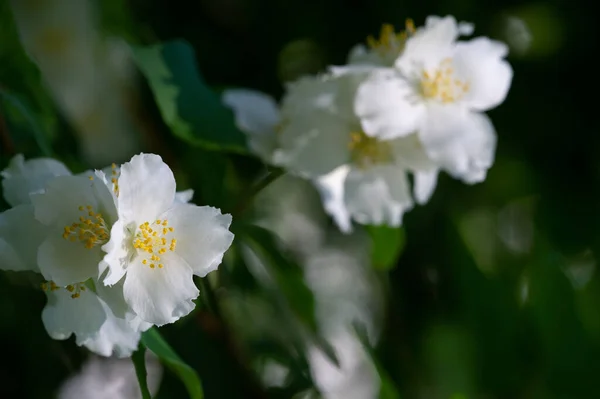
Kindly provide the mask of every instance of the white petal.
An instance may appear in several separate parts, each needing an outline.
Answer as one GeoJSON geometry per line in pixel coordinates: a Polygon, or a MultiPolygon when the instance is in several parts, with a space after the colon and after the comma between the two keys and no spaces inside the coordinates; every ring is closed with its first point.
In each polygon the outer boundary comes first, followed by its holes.
{"type": "Polygon", "coordinates": [[[284,121],[287,119],[294,120],[296,115],[311,112],[316,109],[334,111],[339,82],[334,79],[328,79],[322,76],[306,76],[286,85],[286,94],[282,100],[281,112],[284,121]]]}
{"type": "Polygon", "coordinates": [[[331,216],[342,232],[347,233],[352,232],[352,227],[351,218],[346,207],[344,195],[344,191],[345,181],[350,169],[349,165],[344,165],[334,170],[328,174],[314,180],[314,183],[321,197],[325,211],[331,216]]]}
{"type": "Polygon", "coordinates": [[[469,83],[469,90],[463,99],[473,110],[484,111],[495,107],[504,101],[511,84],[513,73],[511,66],[503,58],[508,54],[508,47],[503,43],[481,37],[465,42],[459,42],[456,47],[453,63],[457,75],[463,77],[469,83]]]}
{"type": "Polygon", "coordinates": [[[152,154],[142,154],[134,156],[129,162],[122,165],[119,181],[119,188],[118,207],[119,215],[127,221],[134,221],[139,224],[155,220],[157,216],[164,212],[173,204],[176,188],[175,179],[171,170],[162,160],[160,156],[152,154]]]}
{"type": "Polygon", "coordinates": [[[148,266],[144,265],[138,260],[129,265],[124,285],[124,293],[125,299],[132,309],[142,320],[159,326],[173,322],[191,312],[195,306],[192,300],[196,298],[199,293],[193,281],[193,271],[185,261],[174,253],[168,253],[162,256],[164,268],[156,268],[152,269],[148,266]]]}
{"type": "Polygon", "coordinates": [[[189,190],[180,191],[175,193],[175,202],[178,203],[183,203],[181,204],[189,203],[192,199],[194,194],[194,190],[192,189],[187,189],[189,190]]]}
{"type": "Polygon", "coordinates": [[[430,116],[420,131],[422,141],[429,156],[451,175],[468,183],[476,183],[484,180],[488,169],[493,164],[496,142],[496,136],[494,128],[487,116],[477,113],[473,113],[457,107],[439,106],[431,108],[430,116]]]}
{"type": "Polygon", "coordinates": [[[63,227],[79,221],[80,216],[87,216],[87,214],[79,210],[79,206],[92,206],[94,211],[102,213],[105,218],[114,212],[114,202],[111,210],[105,215],[112,202],[112,197],[108,189],[102,182],[90,180],[81,176],[61,176],[48,181],[45,192],[40,194],[31,194],[31,200],[35,209],[35,218],[47,226],[57,225],[63,227]],[[103,195],[99,196],[102,191],[103,195]]]}
{"type": "Polygon", "coordinates": [[[37,264],[37,252],[38,248],[44,240],[49,231],[47,227],[39,223],[34,217],[34,210],[32,205],[19,205],[0,214],[0,269],[19,271],[26,270],[39,271],[37,264]]]}
{"type": "MultiPolygon", "coordinates": [[[[125,275],[128,264],[133,255],[133,249],[130,243],[131,239],[131,234],[126,227],[123,220],[119,219],[112,227],[109,241],[101,248],[106,254],[103,259],[108,268],[108,272],[103,281],[107,285],[111,285],[115,284],[125,275]]],[[[99,270],[100,275],[105,270],[99,270]]]]}
{"type": "Polygon", "coordinates": [[[363,130],[367,135],[384,139],[388,139],[400,137],[414,133],[423,114],[423,104],[412,100],[416,95],[410,84],[391,70],[374,72],[369,78],[360,85],[355,100],[355,108],[356,114],[360,119],[363,130]]]}
{"type": "Polygon", "coordinates": [[[437,68],[441,60],[448,57],[452,54],[453,45],[459,34],[459,30],[455,19],[451,15],[443,18],[437,17],[428,17],[425,27],[419,28],[416,33],[407,40],[402,54],[396,61],[395,66],[406,76],[414,76],[416,72],[420,77],[420,74],[423,69],[437,68]]]}
{"type": "Polygon", "coordinates": [[[271,155],[277,144],[277,140],[275,129],[280,121],[279,109],[275,100],[270,96],[264,93],[257,91],[245,89],[232,89],[223,91],[222,101],[233,110],[235,117],[236,124],[240,130],[247,134],[249,148],[264,159],[270,159],[271,155]]]}
{"type": "Polygon", "coordinates": [[[436,167],[435,163],[430,159],[417,133],[407,136],[392,140],[388,142],[393,151],[394,163],[406,169],[415,170],[429,170],[436,167]]]}
{"type": "Polygon", "coordinates": [[[217,208],[205,206],[201,207],[194,205],[185,204],[174,207],[165,214],[163,218],[168,220],[170,226],[174,228],[173,236],[177,238],[176,254],[184,259],[197,276],[203,277],[218,267],[222,260],[224,253],[230,246],[235,236],[228,230],[232,219],[230,214],[223,215],[217,208]]]}
{"type": "Polygon", "coordinates": [[[352,129],[348,122],[337,115],[329,112],[315,111],[308,115],[291,120],[283,129],[280,136],[280,148],[274,152],[273,162],[287,168],[294,173],[306,177],[317,177],[329,173],[334,169],[349,162],[350,158],[349,143],[352,129]]]}
{"type": "Polygon", "coordinates": [[[80,297],[76,298],[72,298],[70,292],[63,288],[53,291],[47,291],[48,302],[42,313],[42,320],[49,335],[54,339],[62,340],[67,338],[73,333],[77,335],[78,339],[85,339],[94,335],[100,328],[106,319],[106,315],[96,295],[88,289],[80,293],[80,297]]]}
{"type": "Polygon", "coordinates": [[[96,278],[98,274],[98,267],[103,255],[100,247],[87,248],[80,242],[73,242],[66,240],[62,237],[62,230],[52,230],[40,247],[37,253],[37,261],[41,272],[45,279],[54,281],[57,285],[62,286],[87,280],[90,278],[96,278]]]}
{"type": "Polygon", "coordinates": [[[95,353],[106,357],[113,356],[120,358],[129,357],[137,348],[141,337],[141,333],[133,329],[127,320],[115,317],[108,305],[100,299],[100,303],[106,315],[106,319],[102,325],[96,333],[90,337],[86,337],[82,339],[77,335],[77,345],[84,346],[95,353]]]}
{"type": "Polygon", "coordinates": [[[439,171],[436,169],[432,170],[426,171],[420,171],[414,172],[414,185],[413,189],[416,202],[421,205],[427,203],[431,197],[434,191],[437,184],[437,179],[439,171]]]}
{"type": "Polygon", "coordinates": [[[347,208],[354,220],[362,224],[371,224],[375,225],[386,224],[393,227],[401,224],[403,213],[412,207],[412,203],[406,173],[403,169],[393,166],[382,166],[366,170],[351,170],[346,180],[345,193],[347,208]]]}
{"type": "Polygon", "coordinates": [[[124,319],[128,313],[132,312],[125,300],[123,292],[124,278],[116,284],[112,286],[106,286],[100,281],[96,281],[95,287],[96,289],[96,293],[101,300],[110,308],[111,312],[115,317],[124,319]]]}
{"type": "Polygon", "coordinates": [[[4,197],[11,206],[22,204],[30,203],[29,194],[42,192],[47,181],[57,176],[70,175],[71,173],[65,165],[58,161],[50,158],[38,158],[25,161],[22,154],[18,154],[10,161],[9,166],[0,173],[0,175],[4,178],[2,184],[4,197]]]}

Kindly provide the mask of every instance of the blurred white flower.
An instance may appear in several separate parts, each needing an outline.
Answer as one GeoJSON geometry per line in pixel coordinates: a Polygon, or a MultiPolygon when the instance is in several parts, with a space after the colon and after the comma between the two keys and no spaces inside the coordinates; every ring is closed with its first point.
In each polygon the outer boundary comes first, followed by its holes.
{"type": "Polygon", "coordinates": [[[113,285],[125,276],[123,288],[125,301],[142,320],[159,325],[171,323],[188,314],[194,307],[192,300],[197,297],[198,291],[192,279],[194,274],[203,277],[217,268],[233,239],[233,234],[228,229],[231,222],[231,215],[222,215],[218,209],[175,202],[175,180],[172,172],[159,156],[151,154],[135,155],[129,162],[122,165],[118,181],[119,193],[117,198],[118,220],[112,228],[109,242],[103,248],[107,253],[104,259],[109,269],[104,284],[113,285]]]}
{"type": "Polygon", "coordinates": [[[351,232],[351,219],[363,224],[386,224],[397,227],[401,222],[403,213],[414,205],[406,174],[411,170],[433,177],[427,179],[415,178],[415,189],[418,201],[429,199],[437,174],[435,167],[428,159],[416,135],[390,140],[384,140],[366,135],[361,126],[361,122],[354,111],[354,98],[358,88],[368,76],[368,72],[351,68],[336,68],[326,75],[304,78],[289,86],[282,108],[283,123],[279,135],[279,146],[274,154],[273,161],[291,172],[314,181],[322,197],[325,209],[334,219],[342,231],[351,232]]]}
{"type": "Polygon", "coordinates": [[[57,176],[70,175],[71,173],[63,163],[51,158],[38,158],[25,161],[23,154],[18,154],[11,159],[7,168],[0,172],[0,176],[3,178],[2,183],[3,194],[5,199],[9,205],[14,206],[30,203],[29,194],[42,192],[47,181],[57,176]]]}
{"type": "Polygon", "coordinates": [[[428,17],[425,26],[420,28],[406,41],[403,52],[396,60],[393,68],[375,70],[359,88],[356,96],[355,109],[361,123],[362,130],[367,137],[386,138],[404,137],[418,132],[418,136],[428,157],[453,176],[470,183],[484,180],[487,170],[493,163],[496,141],[495,131],[490,121],[482,112],[495,107],[504,101],[511,83],[513,71],[504,58],[509,50],[505,44],[481,37],[466,41],[456,41],[460,35],[469,32],[452,17],[428,17]]]}
{"type": "Polygon", "coordinates": [[[246,133],[250,149],[268,163],[272,154],[276,147],[277,138],[275,132],[276,127],[280,122],[279,108],[275,100],[270,96],[262,92],[246,89],[231,89],[223,91],[222,100],[225,105],[233,110],[236,124],[241,131],[246,133]]]}
{"type": "Polygon", "coordinates": [[[380,66],[385,67],[391,67],[404,49],[407,38],[415,32],[415,27],[412,20],[407,19],[405,25],[405,30],[397,33],[392,24],[384,24],[381,29],[379,38],[375,38],[370,35],[367,39],[367,47],[363,44],[359,44],[353,47],[348,56],[348,64],[380,66]]]}
{"type": "MultiPolygon", "coordinates": [[[[84,364],[81,370],[63,383],[58,392],[57,399],[142,399],[141,394],[133,363],[128,359],[100,358],[92,355],[84,364]]],[[[152,396],[156,395],[162,378],[162,367],[156,357],[147,351],[146,358],[147,382],[149,390],[152,396]]]]}
{"type": "Polygon", "coordinates": [[[34,209],[32,205],[28,204],[23,204],[0,213],[0,269],[4,270],[21,271],[29,270],[39,272],[37,264],[37,249],[46,238],[49,231],[47,227],[38,222],[34,217],[34,209]]]}

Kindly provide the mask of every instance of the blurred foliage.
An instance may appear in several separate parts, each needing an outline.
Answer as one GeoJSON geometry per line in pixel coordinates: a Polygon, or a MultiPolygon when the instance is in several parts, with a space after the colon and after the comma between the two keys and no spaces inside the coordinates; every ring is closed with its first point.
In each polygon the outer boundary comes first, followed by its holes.
{"type": "MultiPolygon", "coordinates": [[[[582,98],[589,85],[572,83],[573,75],[588,70],[597,35],[594,15],[582,3],[450,0],[422,2],[347,0],[308,1],[268,0],[191,1],[187,0],[95,1],[104,35],[124,37],[131,46],[140,74],[139,104],[132,109],[148,139],[144,150],[158,153],[173,167],[181,187],[195,189],[194,201],[231,211],[265,167],[245,153],[244,136],[234,127],[231,112],[220,105],[216,87],[249,87],[281,97],[284,82],[344,61],[348,50],[388,21],[399,27],[408,16],[418,23],[430,14],[451,14],[476,23],[476,33],[506,40],[507,17],[523,19],[532,36],[529,49],[509,57],[516,74],[506,103],[490,113],[500,137],[496,160],[484,184],[469,186],[443,176],[431,202],[406,214],[403,229],[371,228],[374,267],[379,278],[385,282],[386,305],[384,330],[374,347],[358,325],[356,331],[379,373],[380,398],[517,398],[530,399],[595,398],[600,390],[600,276],[596,271],[600,248],[600,137],[593,102],[582,98]],[[224,146],[234,153],[211,151],[224,146]]],[[[235,220],[240,236],[217,273],[202,282],[202,303],[188,319],[160,329],[165,341],[152,329],[142,341],[170,367],[159,391],[158,398],[186,397],[188,391],[198,392],[191,369],[198,373],[206,398],[289,398],[317,389],[305,350],[308,341],[335,359],[336,353],[320,332],[312,293],[298,264],[271,232],[236,221],[253,218],[252,209],[235,220]],[[265,387],[256,369],[274,359],[288,370],[282,385],[265,387]],[[244,323],[230,319],[228,310],[237,298],[244,323]],[[250,257],[265,257],[268,270],[252,268],[250,257]]],[[[29,157],[56,154],[78,173],[89,165],[78,155],[72,124],[58,112],[35,65],[22,49],[7,0],[0,0],[0,168],[4,168],[11,156],[20,151],[29,157]]],[[[87,353],[71,341],[61,342],[48,338],[39,317],[45,299],[30,276],[3,272],[0,277],[0,339],[5,343],[0,370],[0,398],[47,398],[53,395],[65,377],[78,370],[87,353]]]]}

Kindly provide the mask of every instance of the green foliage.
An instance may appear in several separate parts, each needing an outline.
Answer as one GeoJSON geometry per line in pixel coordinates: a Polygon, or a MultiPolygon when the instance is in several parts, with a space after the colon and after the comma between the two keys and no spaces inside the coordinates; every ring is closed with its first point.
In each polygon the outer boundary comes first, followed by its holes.
{"type": "Polygon", "coordinates": [[[162,337],[156,328],[152,328],[142,334],[142,343],[160,359],[163,364],[179,377],[186,387],[189,395],[190,399],[202,399],[204,396],[202,386],[199,378],[195,371],[189,366],[183,362],[170,346],[162,337]]]}
{"type": "Polygon", "coordinates": [[[394,228],[383,225],[381,226],[368,226],[367,230],[371,239],[372,246],[371,251],[373,265],[376,269],[386,271],[395,267],[398,259],[405,245],[405,236],[403,228],[394,228]]]}
{"type": "Polygon", "coordinates": [[[142,396],[142,399],[152,399],[148,388],[147,381],[146,361],[145,360],[146,347],[142,344],[140,344],[138,350],[132,354],[132,361],[134,365],[136,374],[139,384],[142,396]]]}
{"type": "Polygon", "coordinates": [[[232,112],[222,104],[215,92],[206,85],[201,76],[196,64],[194,52],[191,46],[184,41],[179,40],[146,47],[133,47],[134,58],[138,66],[148,81],[164,120],[173,134],[191,144],[214,150],[222,150],[238,152],[246,152],[245,136],[235,126],[232,112]]]}

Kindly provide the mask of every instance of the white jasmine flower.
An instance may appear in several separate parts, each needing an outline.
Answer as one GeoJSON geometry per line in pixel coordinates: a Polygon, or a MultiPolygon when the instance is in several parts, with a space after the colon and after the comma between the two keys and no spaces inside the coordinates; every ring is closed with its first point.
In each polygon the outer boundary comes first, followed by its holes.
{"type": "MultiPolygon", "coordinates": [[[[337,68],[328,75],[303,79],[290,86],[282,107],[283,123],[279,136],[279,148],[274,152],[273,160],[296,174],[314,181],[321,194],[326,211],[333,216],[341,230],[347,232],[351,231],[351,219],[364,224],[386,224],[397,227],[401,222],[403,213],[413,206],[406,173],[411,170],[435,173],[435,165],[431,163],[423,151],[416,135],[390,140],[385,140],[369,136],[363,131],[360,119],[355,115],[353,101],[357,89],[370,73],[349,68],[337,68]]],[[[422,179],[416,179],[418,192],[423,192],[422,179]]]]}
{"type": "Polygon", "coordinates": [[[368,137],[391,138],[403,137],[417,132],[427,156],[452,175],[468,182],[475,182],[483,180],[488,169],[493,162],[496,139],[494,128],[488,118],[482,112],[499,105],[506,97],[512,78],[512,69],[504,59],[508,51],[505,44],[481,37],[466,41],[456,41],[459,36],[472,30],[470,25],[458,25],[452,16],[442,18],[429,16],[425,26],[420,28],[406,40],[402,54],[394,61],[394,68],[375,70],[358,90],[355,103],[355,111],[360,118],[363,131],[368,137]]]}
{"type": "Polygon", "coordinates": [[[118,182],[119,190],[117,205],[119,219],[112,228],[110,240],[103,248],[107,253],[104,259],[110,268],[104,283],[110,285],[115,284],[124,276],[123,290],[125,301],[142,320],[159,325],[170,323],[189,313],[194,307],[192,300],[197,297],[198,291],[192,279],[193,274],[203,277],[220,265],[224,252],[229,248],[234,236],[228,229],[231,222],[231,215],[222,215],[218,209],[175,202],[175,179],[170,169],[158,155],[142,154],[133,157],[130,162],[123,164],[118,182]]]}
{"type": "Polygon", "coordinates": [[[108,242],[111,228],[117,217],[113,196],[104,181],[103,172],[98,172],[97,178],[80,176],[59,176],[47,182],[44,192],[30,195],[34,208],[35,218],[49,229],[49,234],[39,248],[37,259],[40,270],[46,279],[53,281],[60,286],[77,283],[92,278],[97,278],[100,272],[99,265],[104,255],[100,247],[108,242]]]}
{"type": "Polygon", "coordinates": [[[3,170],[0,174],[3,178],[2,184],[3,194],[7,202],[12,206],[29,203],[29,193],[37,193],[42,191],[47,181],[57,176],[70,175],[71,173],[65,165],[58,161],[50,158],[38,158],[25,161],[23,154],[19,154],[11,159],[7,168],[3,170]]]}
{"type": "Polygon", "coordinates": [[[272,153],[276,147],[277,140],[275,130],[280,122],[279,108],[275,100],[270,96],[264,93],[257,91],[245,89],[232,89],[223,91],[222,100],[225,105],[232,109],[234,113],[236,126],[242,131],[247,134],[249,148],[262,159],[269,163],[272,153]]]}

